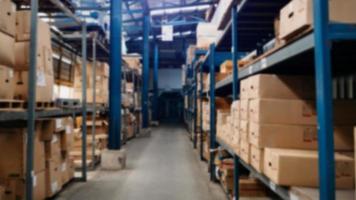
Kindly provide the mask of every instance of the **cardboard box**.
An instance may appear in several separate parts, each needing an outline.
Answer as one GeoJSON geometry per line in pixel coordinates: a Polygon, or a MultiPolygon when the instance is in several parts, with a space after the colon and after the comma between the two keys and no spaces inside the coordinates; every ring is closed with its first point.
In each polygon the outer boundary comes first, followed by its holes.
{"type": "MultiPolygon", "coordinates": [[[[313,25],[313,0],[293,0],[283,8],[280,12],[280,38],[283,39],[289,37],[298,33],[313,25]]],[[[356,23],[356,15],[353,11],[356,10],[356,2],[353,0],[345,0],[341,3],[337,0],[329,0],[329,15],[330,21],[334,22],[349,23],[356,23]]]]}
{"type": "Polygon", "coordinates": [[[64,121],[65,131],[60,134],[61,138],[60,137],[61,145],[61,151],[68,151],[72,149],[74,142],[75,135],[74,134],[74,122],[73,118],[69,117],[68,117],[64,119],[64,121]]]}
{"type": "Polygon", "coordinates": [[[6,65],[4,66],[14,67],[15,63],[15,39],[10,36],[4,33],[0,32],[0,42],[1,46],[0,51],[0,65],[6,65]]]}
{"type": "Polygon", "coordinates": [[[52,141],[45,141],[45,145],[46,159],[47,161],[51,161],[58,164],[60,163],[62,154],[61,155],[60,142],[60,134],[54,134],[52,138],[52,141]]]}
{"type": "MultiPolygon", "coordinates": [[[[37,47],[37,59],[36,63],[37,65],[37,70],[39,70],[45,72],[45,74],[53,76],[53,62],[51,44],[52,43],[46,44],[38,42],[37,47]]],[[[15,45],[15,62],[14,69],[17,70],[28,70],[30,66],[30,59],[29,55],[30,47],[30,43],[29,41],[25,41],[23,42],[16,42],[15,45]]],[[[40,37],[42,36],[37,36],[40,37]]]]}
{"type": "MultiPolygon", "coordinates": [[[[264,172],[274,183],[285,186],[319,187],[318,168],[318,152],[316,151],[299,150],[266,148],[264,158],[264,172]],[[303,172],[302,176],[299,174],[303,172]]],[[[354,158],[346,156],[339,153],[335,153],[335,168],[336,172],[335,180],[337,189],[349,189],[354,188],[354,158]]]]}
{"type": "Polygon", "coordinates": [[[250,101],[249,108],[249,118],[251,122],[259,123],[278,124],[308,125],[316,125],[316,121],[317,119],[316,114],[315,103],[312,101],[292,100],[270,99],[256,99],[250,101]]]}
{"type": "MultiPolygon", "coordinates": [[[[36,101],[39,102],[52,102],[53,100],[53,93],[54,77],[50,75],[46,75],[43,71],[37,71],[36,93],[36,101]]],[[[15,98],[18,99],[25,100],[25,102],[28,98],[28,71],[16,71],[15,74],[16,85],[15,90],[15,98]]]]}
{"type": "Polygon", "coordinates": [[[249,121],[245,120],[240,120],[239,131],[241,141],[242,140],[248,141],[249,125],[249,121]]]}
{"type": "MultiPolygon", "coordinates": [[[[26,182],[25,178],[13,177],[11,177],[4,180],[6,189],[5,194],[5,199],[3,200],[21,200],[25,199],[25,194],[26,182]]],[[[45,200],[46,196],[46,194],[45,187],[46,189],[45,180],[45,170],[42,170],[42,171],[35,173],[33,177],[33,199],[38,200],[45,200]]]]}
{"type": "Polygon", "coordinates": [[[253,145],[251,145],[250,148],[251,153],[250,156],[250,160],[251,164],[257,171],[261,173],[263,172],[264,158],[264,153],[263,149],[257,147],[253,145]]]}
{"type": "Polygon", "coordinates": [[[244,140],[240,140],[240,156],[242,160],[249,164],[250,162],[250,143],[249,145],[248,141],[244,140]]]}
{"type": "MultiPolygon", "coordinates": [[[[249,134],[249,142],[257,147],[262,148],[268,147],[275,148],[288,148],[297,149],[318,150],[318,136],[317,127],[312,125],[295,125],[273,124],[264,124],[250,123],[249,134]]],[[[349,126],[334,126],[334,142],[335,150],[353,150],[354,146],[352,135],[353,127],[349,126]]]]}
{"type": "Polygon", "coordinates": [[[74,173],[75,169],[74,168],[74,164],[72,160],[67,157],[66,158],[62,160],[60,168],[61,172],[61,183],[64,184],[68,183],[74,177],[74,173]]]}
{"type": "Polygon", "coordinates": [[[60,163],[56,163],[52,161],[46,161],[46,197],[51,197],[53,196],[61,190],[62,186],[61,168],[60,163]]]}
{"type": "MultiPolygon", "coordinates": [[[[26,128],[0,128],[0,144],[2,153],[0,155],[0,177],[24,177],[26,168],[26,154],[27,150],[26,148],[27,132],[26,128]]],[[[36,129],[34,143],[34,172],[39,172],[45,169],[45,156],[44,143],[40,141],[39,136],[40,132],[40,128],[39,123],[36,123],[36,129]]]]}
{"type": "Polygon", "coordinates": [[[9,35],[12,37],[16,36],[15,35],[16,30],[15,32],[16,10],[16,5],[10,0],[0,0],[0,31],[9,35]]]}
{"type": "Polygon", "coordinates": [[[248,99],[249,81],[250,79],[248,78],[246,79],[244,79],[240,81],[240,100],[246,100],[248,99]]]}
{"type": "MultiPolygon", "coordinates": [[[[31,21],[31,12],[28,10],[22,10],[16,12],[16,40],[17,42],[28,41],[30,40],[30,36],[31,24],[30,19],[31,21]]],[[[38,25],[37,30],[38,38],[42,38],[38,41],[41,45],[42,44],[50,42],[51,38],[50,26],[47,23],[40,19],[38,19],[38,25]]]]}
{"type": "Polygon", "coordinates": [[[315,99],[315,84],[314,77],[296,76],[271,75],[267,74],[262,74],[260,75],[256,75],[249,78],[247,90],[247,98],[252,99],[262,98],[283,99],[315,99]]]}
{"type": "Polygon", "coordinates": [[[0,99],[13,99],[14,95],[15,82],[14,73],[13,69],[5,66],[0,65],[0,99]]]}
{"type": "Polygon", "coordinates": [[[197,28],[196,34],[197,42],[196,44],[197,48],[202,49],[209,49],[210,44],[215,43],[219,35],[223,32],[222,31],[218,31],[216,24],[210,23],[200,22],[202,23],[198,23],[197,28]]]}
{"type": "Polygon", "coordinates": [[[231,74],[233,71],[233,65],[232,60],[227,60],[223,62],[220,66],[220,73],[225,74],[231,74]]]}
{"type": "Polygon", "coordinates": [[[245,121],[249,120],[249,109],[250,105],[249,100],[245,99],[241,100],[240,101],[240,119],[243,120],[247,120],[245,121]]]}

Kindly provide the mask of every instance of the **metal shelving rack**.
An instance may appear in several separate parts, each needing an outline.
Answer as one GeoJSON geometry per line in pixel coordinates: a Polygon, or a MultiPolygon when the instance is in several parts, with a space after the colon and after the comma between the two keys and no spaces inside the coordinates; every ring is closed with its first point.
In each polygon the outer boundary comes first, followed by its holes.
{"type": "MultiPolygon", "coordinates": [[[[208,95],[210,99],[210,105],[211,111],[215,110],[215,95],[224,96],[232,94],[234,100],[239,99],[239,81],[255,74],[262,73],[267,73],[300,74],[300,72],[315,75],[317,91],[318,134],[319,142],[319,165],[320,199],[335,199],[335,180],[332,108],[332,67],[331,56],[333,59],[333,63],[345,63],[345,56],[349,56],[349,61],[356,62],[351,58],[352,54],[349,50],[355,44],[356,36],[356,27],[352,25],[340,24],[330,24],[328,17],[328,2],[321,0],[314,0],[314,32],[308,34],[294,41],[266,56],[250,64],[240,71],[237,68],[237,61],[241,53],[253,50],[261,47],[260,42],[266,42],[273,38],[273,24],[270,29],[261,29],[258,34],[253,33],[257,31],[244,31],[243,27],[252,26],[253,22],[255,27],[259,27],[258,21],[273,23],[274,16],[279,12],[280,8],[287,4],[289,1],[282,0],[274,1],[270,3],[264,1],[254,0],[243,0],[231,8],[231,18],[221,36],[216,43],[211,45],[202,62],[197,63],[197,67],[201,70],[208,66],[210,73],[210,88],[208,92],[200,91],[200,97],[208,95]],[[219,63],[227,54],[229,54],[233,61],[233,74],[229,76],[225,79],[215,84],[214,74],[219,63]],[[265,12],[266,16],[272,16],[272,18],[264,17],[255,17],[244,15],[248,12],[252,13],[257,11],[265,12]],[[316,67],[303,68],[298,61],[303,61],[303,65],[316,67]],[[231,50],[232,53],[218,53],[225,50],[231,50]],[[344,56],[337,56],[342,53],[344,56]],[[240,20],[244,22],[239,24],[240,20]]],[[[235,199],[238,199],[239,164],[240,164],[250,171],[253,176],[257,178],[282,199],[291,199],[287,188],[279,186],[270,181],[267,177],[259,173],[243,161],[239,159],[239,156],[226,144],[222,141],[216,140],[215,117],[215,112],[210,112],[210,153],[211,151],[210,171],[211,179],[216,181],[213,157],[218,145],[225,149],[233,156],[235,165],[234,174],[234,189],[235,199]]],[[[350,73],[352,69],[341,69],[342,73],[350,73]]]]}
{"type": "MultiPolygon", "coordinates": [[[[95,64],[96,60],[97,45],[100,45],[101,50],[108,54],[108,50],[101,43],[97,41],[95,37],[87,38],[86,29],[86,23],[80,19],[60,0],[49,0],[51,8],[45,12],[62,12],[69,18],[75,21],[81,28],[80,47],[81,53],[59,37],[52,38],[52,41],[72,51],[74,51],[82,56],[82,68],[83,74],[82,78],[83,82],[82,89],[82,106],[77,108],[59,109],[53,109],[40,111],[36,110],[36,66],[37,32],[37,19],[39,8],[42,10],[46,8],[41,4],[49,2],[41,2],[40,6],[38,0],[32,0],[30,4],[31,12],[31,18],[30,55],[30,61],[28,89],[29,96],[28,103],[28,109],[19,111],[0,111],[0,123],[12,126],[12,122],[27,122],[27,130],[28,134],[26,154],[26,199],[29,200],[33,199],[33,177],[32,173],[33,169],[34,147],[35,121],[39,119],[71,116],[75,117],[81,115],[86,122],[87,113],[107,112],[107,107],[96,107],[94,102],[94,107],[88,107],[86,99],[86,78],[87,44],[88,40],[92,40],[93,50],[91,58],[95,64]]],[[[87,177],[86,154],[86,143],[87,129],[85,125],[82,128],[83,147],[82,150],[82,177],[78,180],[82,181],[86,181],[87,177]]],[[[23,1],[15,1],[13,2],[23,4],[23,1]]]]}

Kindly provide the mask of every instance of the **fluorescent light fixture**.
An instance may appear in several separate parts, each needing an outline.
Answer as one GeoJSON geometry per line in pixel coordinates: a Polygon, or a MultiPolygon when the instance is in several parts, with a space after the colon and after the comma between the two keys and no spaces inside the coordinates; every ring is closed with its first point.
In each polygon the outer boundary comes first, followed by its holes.
{"type": "Polygon", "coordinates": [[[202,5],[198,6],[192,6],[180,8],[174,8],[164,9],[164,8],[156,10],[151,11],[150,14],[152,16],[157,16],[167,14],[173,14],[183,12],[183,13],[186,12],[199,11],[208,9],[211,6],[207,5],[202,5]]]}

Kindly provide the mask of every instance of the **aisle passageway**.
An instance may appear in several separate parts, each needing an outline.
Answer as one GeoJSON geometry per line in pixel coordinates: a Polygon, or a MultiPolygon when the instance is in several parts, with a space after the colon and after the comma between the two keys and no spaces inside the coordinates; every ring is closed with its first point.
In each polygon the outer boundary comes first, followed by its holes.
{"type": "Polygon", "coordinates": [[[166,125],[158,128],[153,128],[151,136],[147,137],[138,138],[128,143],[125,147],[128,153],[128,164],[126,170],[114,172],[100,171],[90,180],[86,183],[74,183],[56,199],[80,200],[82,199],[91,200],[139,200],[143,199],[148,200],[205,200],[226,199],[219,188],[209,181],[206,165],[200,162],[197,152],[195,152],[184,128],[170,125],[166,125]]]}

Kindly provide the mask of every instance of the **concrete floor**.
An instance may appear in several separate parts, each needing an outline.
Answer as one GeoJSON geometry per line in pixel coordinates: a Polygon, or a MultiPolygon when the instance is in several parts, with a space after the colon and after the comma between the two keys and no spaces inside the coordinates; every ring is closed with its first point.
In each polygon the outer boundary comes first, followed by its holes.
{"type": "Polygon", "coordinates": [[[92,174],[92,178],[86,183],[75,183],[66,188],[58,197],[57,200],[80,200],[84,199],[89,200],[171,200],[222,200],[227,199],[219,186],[209,181],[206,164],[200,161],[197,152],[193,149],[191,141],[188,138],[186,130],[181,127],[165,125],[158,128],[153,128],[152,133],[150,137],[142,137],[134,139],[125,145],[128,155],[128,160],[127,169],[121,171],[113,172],[103,171],[99,170],[92,174]]]}

